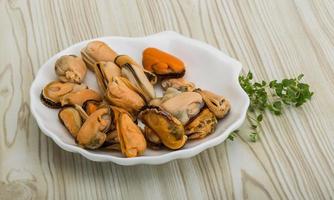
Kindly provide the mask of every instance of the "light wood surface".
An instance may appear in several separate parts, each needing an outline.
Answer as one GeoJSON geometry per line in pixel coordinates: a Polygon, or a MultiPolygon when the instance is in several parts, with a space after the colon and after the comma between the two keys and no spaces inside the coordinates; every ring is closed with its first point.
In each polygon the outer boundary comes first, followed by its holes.
{"type": "Polygon", "coordinates": [[[0,199],[213,199],[334,199],[334,33],[334,0],[179,0],[165,1],[161,0],[143,1],[122,0],[106,1],[89,1],[70,0],[54,1],[0,0],[0,177],[0,199]],[[116,35],[125,36],[143,36],[165,30],[173,30],[193,38],[209,43],[241,61],[244,67],[243,72],[253,71],[257,79],[269,80],[295,76],[301,73],[305,73],[305,79],[315,92],[312,101],[297,109],[287,109],[282,117],[275,117],[266,113],[260,141],[256,143],[248,142],[246,123],[235,141],[227,141],[190,159],[180,160],[157,166],[139,166],[125,167],[110,163],[99,163],[90,161],[79,155],[70,153],[61,149],[40,131],[29,110],[29,87],[40,66],[55,53],[79,41],[96,37],[116,35]]]}

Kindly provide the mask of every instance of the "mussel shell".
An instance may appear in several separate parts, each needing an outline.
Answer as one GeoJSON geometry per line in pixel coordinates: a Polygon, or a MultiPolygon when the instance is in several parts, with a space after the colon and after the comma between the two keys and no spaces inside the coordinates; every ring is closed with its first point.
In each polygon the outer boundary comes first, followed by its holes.
{"type": "Polygon", "coordinates": [[[145,69],[143,69],[144,72],[147,78],[153,86],[154,85],[158,82],[158,77],[153,73],[145,69]]]}
{"type": "Polygon", "coordinates": [[[154,73],[161,79],[176,78],[182,78],[185,74],[186,70],[182,70],[184,71],[172,73],[160,74],[156,72],[154,73]]]}
{"type": "Polygon", "coordinates": [[[46,106],[50,108],[56,109],[61,108],[61,103],[59,102],[55,102],[50,99],[46,98],[43,94],[43,91],[41,91],[40,98],[42,103],[46,106]]]}

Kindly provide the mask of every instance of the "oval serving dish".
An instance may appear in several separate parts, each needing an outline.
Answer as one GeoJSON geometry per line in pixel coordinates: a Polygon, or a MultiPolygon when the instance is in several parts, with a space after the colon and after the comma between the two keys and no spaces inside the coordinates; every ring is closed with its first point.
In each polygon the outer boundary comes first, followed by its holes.
{"type": "MultiPolygon", "coordinates": [[[[90,160],[97,161],[110,161],[122,165],[151,164],[161,164],[176,159],[192,157],[204,150],[217,145],[223,142],[233,130],[237,129],[244,122],[249,102],[249,98],[239,84],[238,77],[242,67],[240,63],[213,47],[197,40],[191,39],[174,32],[167,31],[145,37],[134,38],[124,37],[105,37],[84,41],[73,45],[50,58],[39,70],[31,86],[30,93],[30,103],[31,111],[43,133],[51,138],[62,148],[67,151],[79,153],[90,160]],[[155,47],[175,55],[183,61],[186,65],[186,71],[185,78],[190,81],[195,83],[198,87],[203,88],[224,96],[231,102],[231,111],[224,119],[219,121],[215,132],[202,139],[189,141],[183,148],[175,151],[165,149],[161,150],[157,150],[147,149],[143,156],[131,158],[126,158],[119,152],[114,152],[98,150],[89,150],[79,147],[75,142],[73,138],[61,124],[58,118],[58,110],[49,108],[43,105],[40,99],[40,93],[44,85],[57,78],[54,72],[54,65],[57,59],[63,55],[69,55],[71,54],[80,55],[80,50],[93,40],[100,40],[106,43],[120,54],[125,54],[130,56],[135,59],[140,64],[143,50],[148,47],[155,47]]],[[[89,87],[98,91],[96,79],[92,72],[88,72],[85,82],[89,87]]],[[[158,96],[162,94],[162,90],[156,86],[158,96]]]]}

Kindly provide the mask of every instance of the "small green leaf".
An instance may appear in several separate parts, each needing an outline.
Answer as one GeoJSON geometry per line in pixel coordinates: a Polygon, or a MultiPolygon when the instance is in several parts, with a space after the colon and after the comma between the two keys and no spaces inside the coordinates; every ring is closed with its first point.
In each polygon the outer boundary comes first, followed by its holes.
{"type": "Polygon", "coordinates": [[[254,132],[249,135],[251,142],[256,142],[258,138],[258,134],[255,132],[254,132]]]}
{"type": "Polygon", "coordinates": [[[251,127],[253,129],[257,129],[257,125],[252,124],[251,127]]]}
{"type": "Polygon", "coordinates": [[[282,107],[282,102],[280,101],[276,101],[273,103],[273,107],[275,107],[277,109],[281,109],[282,107]]]}
{"type": "Polygon", "coordinates": [[[228,137],[229,140],[234,141],[234,139],[236,136],[237,131],[238,131],[240,130],[235,130],[235,131],[231,133],[228,137]]]}
{"type": "Polygon", "coordinates": [[[246,78],[251,80],[253,78],[253,74],[250,72],[248,72],[247,76],[248,77],[246,78]]]}
{"type": "Polygon", "coordinates": [[[261,84],[256,82],[255,84],[254,82],[254,86],[257,87],[261,87],[262,85],[261,84]]]}
{"type": "Polygon", "coordinates": [[[275,115],[281,115],[283,113],[280,111],[274,110],[276,111],[273,111],[275,115]]]}
{"type": "Polygon", "coordinates": [[[315,94],[310,90],[310,86],[308,84],[300,82],[304,75],[302,74],[295,78],[287,78],[280,81],[274,80],[269,81],[268,86],[266,81],[261,81],[257,82],[253,80],[253,74],[249,71],[246,76],[240,75],[239,80],[241,86],[248,95],[250,100],[250,104],[248,110],[253,115],[248,117],[251,122],[250,128],[254,131],[250,135],[251,141],[256,141],[258,138],[257,128],[263,120],[263,112],[268,110],[275,115],[281,115],[283,111],[286,106],[293,106],[298,107],[302,105],[310,99],[315,94]]]}
{"type": "Polygon", "coordinates": [[[297,107],[301,106],[303,103],[304,102],[298,102],[294,105],[297,107]]]}
{"type": "Polygon", "coordinates": [[[297,80],[301,81],[300,80],[304,77],[304,74],[300,74],[297,78],[297,80]]]}
{"type": "Polygon", "coordinates": [[[271,82],[270,80],[269,87],[272,88],[276,85],[277,81],[278,80],[272,80],[271,82]]]}

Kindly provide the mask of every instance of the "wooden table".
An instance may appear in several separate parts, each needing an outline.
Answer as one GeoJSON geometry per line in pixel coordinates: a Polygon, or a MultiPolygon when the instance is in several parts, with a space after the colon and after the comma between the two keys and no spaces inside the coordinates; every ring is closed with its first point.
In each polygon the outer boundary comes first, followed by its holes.
{"type": "Polygon", "coordinates": [[[334,21],[334,0],[235,0],[133,1],[129,0],[99,1],[81,1],[77,0],[45,1],[1,0],[0,5],[0,175],[0,199],[174,199],[334,199],[334,21]],[[305,73],[305,81],[311,85],[315,94],[311,101],[300,108],[287,109],[279,118],[266,113],[261,131],[260,140],[255,143],[249,142],[247,124],[242,127],[240,135],[233,141],[227,141],[190,159],[180,160],[157,166],[139,166],[125,167],[110,163],[99,163],[90,161],[79,155],[67,152],[61,149],[40,131],[29,110],[29,87],[39,68],[46,60],[57,52],[77,42],[95,37],[116,35],[125,36],[143,36],[166,30],[173,30],[193,38],[207,42],[242,62],[244,67],[243,72],[253,71],[258,80],[280,79],[286,77],[293,77],[301,73],[305,73]]]}

